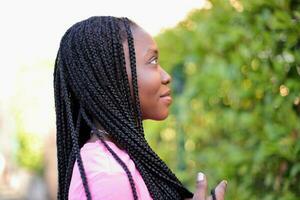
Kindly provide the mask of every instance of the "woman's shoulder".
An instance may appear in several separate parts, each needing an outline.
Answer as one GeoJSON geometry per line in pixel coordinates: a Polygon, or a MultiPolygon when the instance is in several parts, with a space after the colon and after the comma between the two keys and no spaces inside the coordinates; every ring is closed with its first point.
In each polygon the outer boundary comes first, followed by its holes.
{"type": "MultiPolygon", "coordinates": [[[[98,172],[116,173],[121,172],[119,173],[124,173],[124,170],[116,160],[109,150],[107,148],[100,140],[97,140],[92,142],[88,142],[84,144],[80,151],[83,163],[87,171],[94,172],[94,171],[100,173],[98,172]]],[[[126,164],[130,171],[134,170],[135,168],[134,164],[125,150],[120,149],[117,145],[110,141],[105,141],[106,145],[126,164]]]]}
{"type": "MultiPolygon", "coordinates": [[[[87,143],[82,147],[80,151],[86,175],[89,182],[89,186],[91,194],[94,199],[104,199],[108,200],[117,199],[131,199],[132,195],[130,186],[127,175],[125,171],[112,155],[103,143],[99,140],[87,143]],[[114,189],[118,186],[118,192],[114,189]]],[[[105,141],[108,146],[113,150],[124,163],[128,168],[131,172],[136,183],[138,195],[149,195],[146,188],[145,184],[136,168],[134,163],[126,152],[110,141],[105,141]]],[[[69,190],[69,199],[75,200],[79,200],[85,199],[85,194],[77,164],[75,163],[72,177],[69,190]]]]}
{"type": "Polygon", "coordinates": [[[101,142],[96,141],[94,142],[88,142],[83,145],[80,150],[81,158],[84,166],[87,173],[100,172],[109,172],[110,170],[109,158],[109,153],[101,142]]]}

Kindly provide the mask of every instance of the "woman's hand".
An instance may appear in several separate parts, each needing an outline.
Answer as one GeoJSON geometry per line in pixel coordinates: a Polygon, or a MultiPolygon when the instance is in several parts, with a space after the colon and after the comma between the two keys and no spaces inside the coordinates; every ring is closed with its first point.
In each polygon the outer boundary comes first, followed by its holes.
{"type": "MultiPolygon", "coordinates": [[[[206,177],[203,173],[199,172],[198,174],[197,181],[196,190],[192,199],[184,199],[187,200],[213,200],[212,196],[211,195],[207,197],[207,181],[206,177]]],[[[225,194],[227,186],[227,181],[223,180],[215,187],[215,191],[216,199],[219,200],[224,200],[225,198],[225,194]]]]}

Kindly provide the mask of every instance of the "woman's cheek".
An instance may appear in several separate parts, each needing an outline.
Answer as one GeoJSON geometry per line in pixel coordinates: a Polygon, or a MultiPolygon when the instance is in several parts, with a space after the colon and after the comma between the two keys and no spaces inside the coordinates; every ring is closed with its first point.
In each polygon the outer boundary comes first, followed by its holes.
{"type": "Polygon", "coordinates": [[[143,91],[144,94],[150,98],[155,98],[159,97],[159,90],[161,86],[161,82],[160,73],[156,70],[150,66],[148,66],[143,69],[144,70],[140,70],[138,76],[139,76],[138,81],[139,81],[140,91],[143,91]]]}
{"type": "Polygon", "coordinates": [[[161,85],[160,78],[160,74],[155,72],[155,71],[148,69],[149,70],[140,71],[138,80],[139,88],[139,94],[142,111],[144,116],[148,118],[156,118],[157,112],[158,107],[159,109],[159,99],[160,93],[159,95],[160,90],[159,90],[161,85]]]}

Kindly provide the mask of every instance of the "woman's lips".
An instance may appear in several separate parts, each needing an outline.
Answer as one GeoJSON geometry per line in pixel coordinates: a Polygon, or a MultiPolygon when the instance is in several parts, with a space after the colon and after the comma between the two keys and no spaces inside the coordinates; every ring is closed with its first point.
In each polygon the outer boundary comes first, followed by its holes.
{"type": "Polygon", "coordinates": [[[160,97],[162,101],[163,101],[168,104],[171,104],[172,102],[172,97],[169,95],[165,95],[167,96],[162,96],[160,97]]]}

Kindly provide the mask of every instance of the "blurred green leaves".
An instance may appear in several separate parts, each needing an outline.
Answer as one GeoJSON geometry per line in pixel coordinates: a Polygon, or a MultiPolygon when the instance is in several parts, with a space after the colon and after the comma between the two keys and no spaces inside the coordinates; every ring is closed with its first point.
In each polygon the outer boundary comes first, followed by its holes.
{"type": "Polygon", "coordinates": [[[17,135],[18,144],[18,148],[16,156],[18,163],[21,166],[32,172],[36,172],[40,174],[43,172],[44,163],[43,162],[43,158],[44,148],[43,139],[40,135],[27,133],[20,131],[17,135]]]}
{"type": "Polygon", "coordinates": [[[172,76],[180,65],[185,85],[174,84],[173,87],[181,87],[182,93],[175,94],[172,106],[172,113],[166,121],[157,125],[153,122],[146,122],[145,127],[149,141],[162,157],[190,189],[194,192],[196,172],[203,171],[208,176],[209,186],[214,187],[220,180],[225,179],[229,180],[228,199],[280,199],[284,200],[300,198],[300,119],[300,2],[292,0],[264,0],[242,1],[233,0],[227,1],[213,0],[211,9],[193,10],[188,17],[174,28],[166,30],[155,38],[160,50],[160,63],[172,76]],[[181,171],[178,156],[184,150],[186,169],[181,171]],[[176,141],[183,136],[185,149],[181,149],[176,141]],[[172,130],[172,137],[158,137],[166,131],[172,130]],[[179,123],[183,131],[177,128],[179,123]]]}

